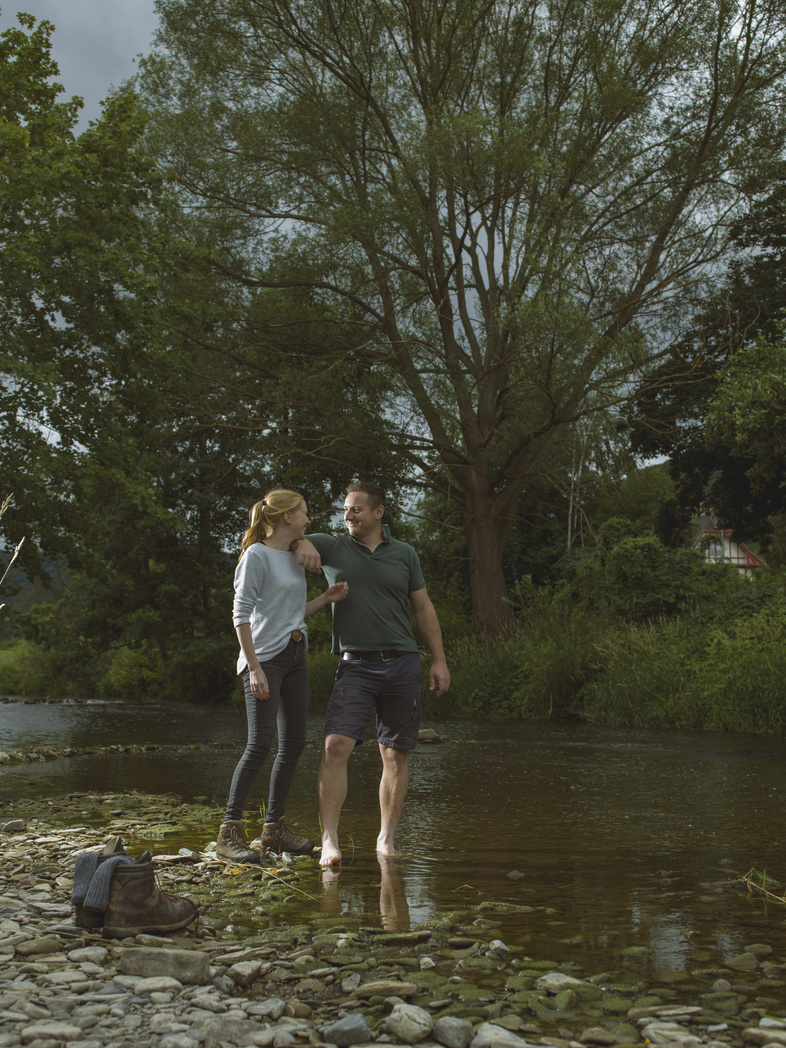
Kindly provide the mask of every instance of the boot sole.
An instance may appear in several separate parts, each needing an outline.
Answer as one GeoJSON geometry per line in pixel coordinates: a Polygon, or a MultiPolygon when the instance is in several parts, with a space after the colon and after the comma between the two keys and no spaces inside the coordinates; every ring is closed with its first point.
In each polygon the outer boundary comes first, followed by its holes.
{"type": "Polygon", "coordinates": [[[263,861],[261,856],[258,852],[250,851],[248,854],[255,857],[240,857],[236,855],[232,856],[216,851],[216,856],[223,861],[242,864],[259,864],[263,861]]]}
{"type": "Polygon", "coordinates": [[[121,928],[103,927],[102,938],[125,938],[143,934],[166,934],[186,927],[199,917],[198,911],[197,911],[183,922],[183,920],[170,924],[152,927],[148,925],[121,928]]]}

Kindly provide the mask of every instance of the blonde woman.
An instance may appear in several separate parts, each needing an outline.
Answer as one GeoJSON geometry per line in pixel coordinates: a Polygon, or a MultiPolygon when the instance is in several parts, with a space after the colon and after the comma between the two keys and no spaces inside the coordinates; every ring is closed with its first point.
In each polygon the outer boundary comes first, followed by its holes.
{"type": "Polygon", "coordinates": [[[308,855],[315,847],[310,839],[296,835],[285,825],[284,810],[300,755],[305,747],[309,692],[306,660],[307,634],[305,619],[328,603],[345,599],[348,584],[337,583],[307,604],[305,574],[290,546],[303,537],[309,522],[304,497],[293,491],[281,489],[269,492],[250,512],[250,525],[243,538],[240,558],[235,572],[233,618],[240,646],[237,668],[244,681],[249,741],[234,771],[225,817],[219,832],[216,849],[218,856],[240,863],[259,863],[267,849],[308,855]],[[242,828],[243,812],[256,779],[270,751],[276,731],[279,745],[271,771],[268,799],[259,852],[250,848],[242,828]]]}

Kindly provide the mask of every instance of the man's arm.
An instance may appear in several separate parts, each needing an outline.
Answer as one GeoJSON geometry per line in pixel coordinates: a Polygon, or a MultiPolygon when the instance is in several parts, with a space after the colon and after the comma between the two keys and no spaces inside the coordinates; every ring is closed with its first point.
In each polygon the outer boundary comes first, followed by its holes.
{"type": "Polygon", "coordinates": [[[290,547],[290,550],[297,553],[298,559],[298,564],[302,566],[306,569],[320,574],[321,568],[321,557],[315,546],[306,538],[294,540],[290,547]]]}
{"type": "Polygon", "coordinates": [[[432,655],[432,662],[429,674],[429,687],[438,696],[447,692],[450,686],[450,676],[444,653],[441,629],[436,612],[425,588],[409,593],[409,599],[411,603],[418,631],[422,640],[432,655]]]}

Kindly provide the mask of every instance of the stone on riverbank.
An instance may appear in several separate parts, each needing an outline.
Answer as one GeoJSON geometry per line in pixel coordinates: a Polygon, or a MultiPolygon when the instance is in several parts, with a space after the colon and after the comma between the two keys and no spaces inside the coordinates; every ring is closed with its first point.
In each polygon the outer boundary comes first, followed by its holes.
{"type": "Polygon", "coordinates": [[[188,950],[173,950],[161,948],[151,948],[137,947],[123,949],[120,960],[120,970],[124,975],[139,976],[144,978],[167,976],[177,979],[180,983],[205,985],[211,980],[209,957],[203,954],[188,950]]]}

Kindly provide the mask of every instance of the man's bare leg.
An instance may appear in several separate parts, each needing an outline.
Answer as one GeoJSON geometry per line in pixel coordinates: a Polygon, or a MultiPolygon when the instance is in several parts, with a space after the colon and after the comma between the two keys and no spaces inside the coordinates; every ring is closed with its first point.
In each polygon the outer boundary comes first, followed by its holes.
{"type": "Polygon", "coordinates": [[[355,739],[340,735],[331,734],[326,736],[317,779],[317,789],[322,830],[322,849],[319,863],[323,866],[332,866],[341,864],[341,853],[338,843],[338,823],[347,791],[347,765],[349,757],[355,747],[355,739]]]}
{"type": "Polygon", "coordinates": [[[377,842],[377,852],[381,855],[395,855],[395,834],[401,815],[409,781],[408,751],[400,750],[380,744],[379,748],[383,766],[379,789],[379,796],[381,819],[381,827],[377,842]]]}

